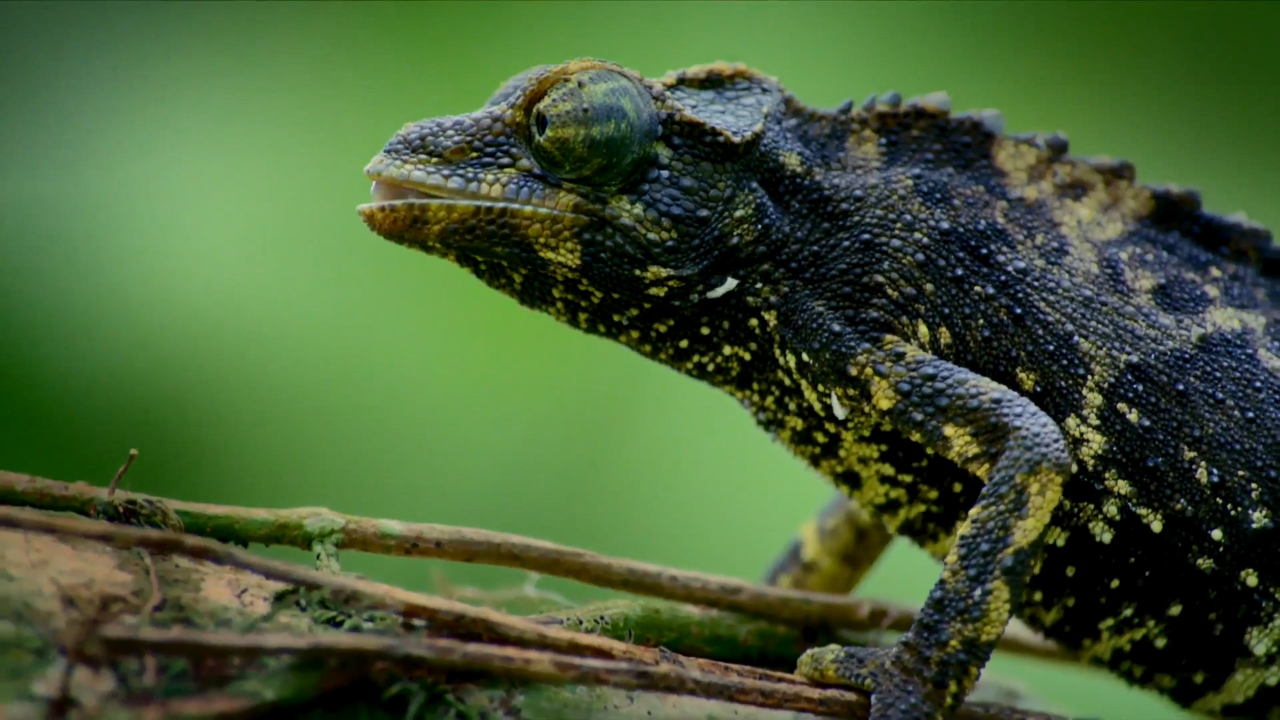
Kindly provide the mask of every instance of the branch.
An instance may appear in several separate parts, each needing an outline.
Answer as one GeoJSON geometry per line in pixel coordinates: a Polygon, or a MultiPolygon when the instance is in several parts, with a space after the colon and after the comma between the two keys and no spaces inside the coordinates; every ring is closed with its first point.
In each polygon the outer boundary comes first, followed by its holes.
{"type": "MultiPolygon", "coordinates": [[[[848,690],[814,687],[794,675],[694,658],[543,626],[483,608],[475,608],[370,582],[265,559],[203,539],[161,530],[130,527],[80,518],[50,516],[36,511],[0,507],[0,527],[83,538],[118,548],[144,549],[154,553],[176,553],[258,573],[274,580],[347,594],[373,606],[432,620],[434,633],[470,632],[525,646],[510,647],[440,638],[392,637],[353,633],[298,634],[265,632],[250,634],[128,627],[114,623],[97,626],[92,634],[101,661],[111,654],[180,655],[202,662],[218,656],[298,655],[358,659],[371,669],[375,660],[448,671],[480,671],[497,678],[555,684],[601,685],[629,690],[644,690],[832,716],[865,718],[867,707],[866,695],[848,690]]],[[[974,703],[961,717],[1026,719],[1053,717],[974,703]]]]}
{"type": "MultiPolygon", "coordinates": [[[[149,505],[166,504],[188,533],[239,544],[257,543],[311,550],[316,542],[331,542],[338,550],[354,550],[395,556],[422,557],[516,568],[613,589],[742,613],[789,624],[868,631],[881,630],[906,631],[914,619],[914,612],[904,607],[843,596],[755,585],[734,578],[684,571],[603,555],[517,535],[445,525],[408,523],[340,514],[323,508],[265,509],[173,501],[135,493],[119,492],[115,495],[149,505]]],[[[83,484],[72,484],[0,471],[0,504],[19,505],[91,515],[108,499],[102,489],[83,484]]],[[[1060,661],[1079,662],[1072,654],[1026,630],[1011,625],[1000,644],[1002,651],[1060,661]]]]}
{"type": "Polygon", "coordinates": [[[493,610],[405,590],[378,582],[323,572],[286,562],[259,557],[247,551],[188,535],[72,517],[56,517],[28,510],[0,506],[0,526],[36,532],[77,536],[117,548],[140,548],[160,553],[176,553],[251,572],[275,581],[310,588],[327,590],[367,607],[446,624],[460,633],[526,647],[542,647],[564,652],[619,659],[634,659],[639,649],[621,642],[540,625],[493,610]]]}
{"type": "MultiPolygon", "coordinates": [[[[245,634],[177,629],[161,630],[112,626],[101,627],[97,636],[105,648],[127,653],[160,652],[202,659],[221,655],[238,657],[281,654],[375,661],[401,661],[437,670],[481,672],[504,679],[551,684],[605,685],[623,690],[640,690],[692,696],[759,707],[831,717],[866,718],[870,705],[864,695],[841,690],[813,687],[791,675],[770,674],[763,678],[749,678],[731,671],[732,666],[702,664],[692,669],[668,662],[631,662],[579,657],[540,650],[522,649],[444,639],[414,639],[355,634],[298,635],[273,633],[245,634]]],[[[970,704],[957,713],[958,719],[1003,718],[1010,720],[1057,720],[1057,716],[970,704]]]]}
{"type": "Polygon", "coordinates": [[[672,664],[587,658],[545,651],[443,639],[394,638],[354,633],[311,635],[210,632],[177,629],[161,630],[107,626],[99,630],[99,638],[105,648],[125,653],[160,652],[204,659],[221,655],[243,657],[283,654],[353,659],[366,662],[380,660],[403,661],[437,670],[480,672],[505,679],[556,684],[606,685],[627,690],[645,690],[694,696],[761,707],[834,716],[865,717],[869,706],[864,696],[845,691],[819,688],[799,682],[795,677],[782,675],[766,680],[723,671],[730,666],[687,668],[672,664]]]}
{"type": "Polygon", "coordinates": [[[629,600],[607,601],[530,616],[525,619],[541,624],[556,626],[577,632],[593,634],[651,648],[664,648],[675,653],[729,663],[774,669],[789,672],[793,670],[799,657],[806,649],[835,643],[846,645],[872,645],[876,639],[872,634],[826,628],[811,629],[771,622],[749,616],[679,603],[629,600]]]}

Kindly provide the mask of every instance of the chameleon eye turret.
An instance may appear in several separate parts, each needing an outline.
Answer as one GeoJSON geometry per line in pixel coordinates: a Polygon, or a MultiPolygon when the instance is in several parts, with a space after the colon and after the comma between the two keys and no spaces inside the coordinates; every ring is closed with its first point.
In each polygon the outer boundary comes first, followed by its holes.
{"type": "Polygon", "coordinates": [[[565,78],[550,88],[528,112],[529,140],[534,158],[546,172],[560,179],[595,187],[610,186],[627,180],[650,155],[659,131],[658,117],[652,99],[647,92],[631,79],[609,69],[588,69],[565,78]]]}

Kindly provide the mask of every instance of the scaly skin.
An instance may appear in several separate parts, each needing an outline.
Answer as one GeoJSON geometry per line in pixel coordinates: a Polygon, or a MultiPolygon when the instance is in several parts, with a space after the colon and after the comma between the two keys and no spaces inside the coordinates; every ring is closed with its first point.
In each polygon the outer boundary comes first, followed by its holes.
{"type": "Polygon", "coordinates": [[[1186,707],[1233,717],[1265,717],[1280,700],[1280,533],[1272,517],[1280,502],[1280,260],[1263,228],[1203,212],[1194,192],[1140,186],[1129,164],[1072,159],[1061,136],[1004,136],[996,113],[952,117],[942,94],[903,104],[896,94],[827,112],[805,108],[767,77],[739,66],[707,65],[649,80],[607,62],[581,60],[517,75],[478,112],[408,124],[368,165],[375,201],[359,209],[368,227],[390,240],[452,261],[521,303],[718,387],[736,397],[762,428],[845,491],[893,533],[907,536],[941,560],[942,572],[913,627],[892,649],[822,648],[803,657],[799,671],[818,681],[852,683],[872,692],[874,720],[940,718],[964,699],[1013,615],[1132,683],[1154,688],[1186,707]]]}
{"type": "Polygon", "coordinates": [[[801,526],[796,537],[770,567],[763,581],[769,586],[846,595],[855,588],[889,545],[893,536],[879,519],[841,493],[836,493],[818,515],[801,526]]]}

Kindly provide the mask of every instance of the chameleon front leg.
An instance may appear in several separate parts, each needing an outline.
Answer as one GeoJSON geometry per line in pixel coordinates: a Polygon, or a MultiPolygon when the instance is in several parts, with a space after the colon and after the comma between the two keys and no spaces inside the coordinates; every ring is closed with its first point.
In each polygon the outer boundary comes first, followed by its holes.
{"type": "Polygon", "coordinates": [[[799,661],[798,672],[816,682],[853,684],[872,693],[871,720],[918,720],[939,718],[957,708],[972,688],[1018,605],[1045,528],[1072,468],[1062,433],[1055,422],[1026,398],[992,380],[928,354],[894,337],[876,345],[863,345],[847,368],[855,392],[869,401],[868,411],[883,417],[901,434],[950,460],[984,482],[984,486],[956,532],[941,573],[912,628],[891,648],[824,647],[809,651],[799,661]]]}
{"type": "Polygon", "coordinates": [[[845,595],[853,590],[891,542],[893,536],[880,520],[842,492],[837,492],[817,515],[804,523],[793,540],[768,570],[764,582],[770,586],[845,595]]]}

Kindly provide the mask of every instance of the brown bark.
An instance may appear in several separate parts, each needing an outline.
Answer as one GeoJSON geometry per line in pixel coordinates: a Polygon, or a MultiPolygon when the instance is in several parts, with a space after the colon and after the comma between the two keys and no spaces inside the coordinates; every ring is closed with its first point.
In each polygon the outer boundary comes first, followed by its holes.
{"type": "MultiPolygon", "coordinates": [[[[266,528],[305,511],[266,511],[193,505],[0,473],[0,537],[0,717],[90,717],[247,716],[299,711],[342,717],[357,711],[369,716],[560,718],[699,717],[772,718],[865,716],[867,698],[858,692],[815,687],[783,671],[807,645],[859,639],[848,632],[780,624],[768,596],[756,616],[655,601],[615,602],[527,618],[356,578],[263,558],[235,547],[190,534],[194,518],[228,510],[220,527],[266,528]],[[140,527],[14,505],[44,507],[154,526],[140,527]]],[[[418,543],[448,538],[472,560],[508,553],[505,564],[519,567],[530,552],[541,569],[562,567],[547,558],[587,557],[585,575],[617,573],[618,561],[528,539],[440,526],[398,526],[394,543],[347,529],[365,522],[384,529],[394,524],[327,514],[342,521],[343,533],[329,533],[328,545],[395,552],[404,537],[418,543]]],[[[1050,717],[1003,706],[970,704],[963,717],[1050,717]]],[[[657,578],[704,577],[656,567],[657,578]]],[[[296,539],[305,547],[318,541],[315,535],[296,539]]],[[[227,538],[246,544],[257,537],[227,538]]]]}

